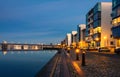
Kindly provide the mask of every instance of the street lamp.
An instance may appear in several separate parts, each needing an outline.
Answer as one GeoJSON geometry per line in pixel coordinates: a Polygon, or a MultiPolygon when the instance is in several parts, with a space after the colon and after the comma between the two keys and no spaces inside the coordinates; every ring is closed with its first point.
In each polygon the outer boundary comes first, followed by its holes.
{"type": "Polygon", "coordinates": [[[85,51],[83,51],[82,54],[82,66],[85,66],[86,65],[85,58],[85,51]]]}
{"type": "Polygon", "coordinates": [[[99,41],[99,38],[96,38],[96,41],[99,41]]]}
{"type": "Polygon", "coordinates": [[[96,47],[98,47],[98,43],[99,39],[98,37],[94,40],[96,40],[96,47]]]}
{"type": "Polygon", "coordinates": [[[76,53],[76,60],[79,60],[79,54],[80,52],[78,48],[77,47],[75,51],[76,53]]]}
{"type": "Polygon", "coordinates": [[[68,47],[67,50],[68,53],[70,53],[70,47],[68,47]]]}

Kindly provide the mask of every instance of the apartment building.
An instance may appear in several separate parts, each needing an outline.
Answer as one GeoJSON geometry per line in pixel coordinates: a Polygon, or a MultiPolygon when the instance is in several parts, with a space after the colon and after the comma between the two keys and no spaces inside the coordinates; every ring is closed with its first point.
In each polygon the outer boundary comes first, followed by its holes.
{"type": "Polygon", "coordinates": [[[116,47],[120,47],[120,0],[112,0],[112,15],[111,13],[112,19],[112,25],[113,25],[111,29],[112,31],[113,38],[115,39],[115,45],[116,47]]]}
{"type": "Polygon", "coordinates": [[[89,47],[102,47],[111,46],[115,43],[112,42],[114,42],[111,36],[112,34],[111,30],[112,24],[110,23],[112,19],[111,16],[112,3],[110,2],[98,2],[93,8],[89,10],[89,11],[86,15],[86,35],[85,33],[86,37],[86,42],[87,42],[89,47]]]}

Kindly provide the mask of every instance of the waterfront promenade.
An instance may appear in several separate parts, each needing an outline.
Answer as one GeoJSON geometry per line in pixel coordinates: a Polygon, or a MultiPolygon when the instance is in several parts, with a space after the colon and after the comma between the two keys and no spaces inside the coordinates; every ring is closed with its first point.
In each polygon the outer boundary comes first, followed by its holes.
{"type": "Polygon", "coordinates": [[[36,76],[37,77],[120,77],[120,71],[119,73],[120,69],[119,70],[120,66],[120,55],[119,55],[112,53],[107,52],[103,53],[97,52],[91,52],[87,51],[85,56],[86,60],[85,59],[86,65],[84,66],[80,65],[82,64],[82,50],[81,53],[79,55],[79,60],[76,60],[76,55],[73,49],[72,51],[71,49],[70,53],[66,53],[68,52],[64,50],[59,50],[60,52],[61,53],[57,53],[45,67],[39,72],[38,73],[36,76]]]}

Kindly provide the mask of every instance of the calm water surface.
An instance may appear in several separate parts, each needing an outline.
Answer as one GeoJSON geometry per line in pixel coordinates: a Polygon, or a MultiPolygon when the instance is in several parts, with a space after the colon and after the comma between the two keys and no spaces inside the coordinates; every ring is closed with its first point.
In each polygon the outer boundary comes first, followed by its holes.
{"type": "Polygon", "coordinates": [[[9,51],[6,53],[5,51],[4,53],[0,51],[0,77],[34,77],[47,62],[55,55],[57,51],[9,51]]]}

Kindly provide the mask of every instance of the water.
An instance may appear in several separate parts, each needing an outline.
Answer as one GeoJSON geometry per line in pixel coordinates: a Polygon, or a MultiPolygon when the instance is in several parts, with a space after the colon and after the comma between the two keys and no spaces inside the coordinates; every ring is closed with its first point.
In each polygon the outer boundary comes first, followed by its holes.
{"type": "Polygon", "coordinates": [[[6,53],[7,52],[2,53],[4,52],[0,52],[0,77],[34,77],[47,62],[54,56],[57,51],[9,51],[6,53]]]}

